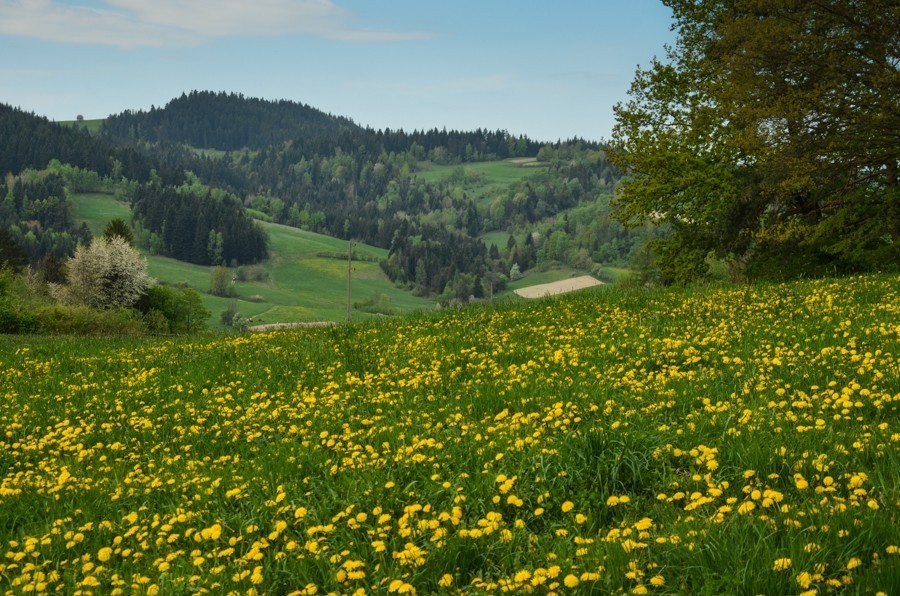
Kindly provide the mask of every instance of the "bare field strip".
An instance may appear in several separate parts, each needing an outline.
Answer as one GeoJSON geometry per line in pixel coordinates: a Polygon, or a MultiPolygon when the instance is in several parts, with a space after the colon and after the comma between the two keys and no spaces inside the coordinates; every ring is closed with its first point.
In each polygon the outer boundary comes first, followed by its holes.
{"type": "Polygon", "coordinates": [[[574,291],[596,286],[602,284],[602,282],[590,276],[582,276],[555,282],[531,286],[515,290],[514,292],[518,295],[525,298],[540,298],[546,296],[560,294],[574,291]]]}

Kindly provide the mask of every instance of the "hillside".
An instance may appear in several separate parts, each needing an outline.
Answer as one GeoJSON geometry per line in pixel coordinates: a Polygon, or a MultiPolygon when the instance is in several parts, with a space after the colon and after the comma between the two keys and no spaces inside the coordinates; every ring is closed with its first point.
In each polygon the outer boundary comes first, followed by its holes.
{"type": "MultiPolygon", "coordinates": [[[[26,128],[51,131],[56,143],[48,146],[46,156],[67,155],[52,171],[62,171],[67,192],[77,196],[112,194],[131,204],[132,212],[118,214],[135,227],[139,244],[152,253],[204,267],[212,264],[249,265],[267,260],[270,251],[254,219],[382,248],[382,270],[392,284],[445,304],[491,297],[520,276],[556,270],[601,275],[611,267],[624,267],[656,229],[629,230],[610,220],[609,198],[618,176],[600,145],[579,140],[542,146],[526,137],[514,137],[503,131],[375,131],[298,103],[269,101],[222,93],[192,92],[150,111],[126,112],[106,118],[92,135],[98,121],[52,124],[21,112],[16,115],[26,128]],[[87,159],[95,149],[104,158],[99,165],[87,159]]],[[[16,213],[0,214],[34,269],[50,254],[63,261],[87,235],[59,217],[33,226],[36,201],[56,200],[61,214],[66,198],[18,191],[13,180],[16,213]]],[[[28,176],[43,177],[44,157],[19,164],[38,171],[28,176]]],[[[19,133],[12,147],[29,141],[19,133]]],[[[96,234],[105,223],[97,220],[92,225],[96,234]]],[[[248,305],[248,311],[258,314],[260,306],[248,305]]]]}
{"type": "Polygon", "coordinates": [[[170,101],[162,108],[153,107],[148,111],[128,111],[106,118],[101,128],[103,136],[119,143],[132,143],[140,141],[155,143],[178,143],[196,147],[231,151],[245,148],[258,149],[305,137],[339,137],[345,132],[360,128],[347,118],[331,116],[307,105],[289,101],[270,101],[233,94],[192,91],[170,101]]]}
{"type": "MultiPolygon", "coordinates": [[[[255,323],[310,321],[346,321],[347,243],[333,238],[276,224],[259,222],[269,239],[270,258],[255,269],[265,273],[265,279],[234,282],[237,310],[255,323]]],[[[351,303],[375,302],[382,295],[382,310],[389,310],[388,314],[397,314],[431,306],[430,301],[415,297],[392,284],[378,267],[378,260],[386,256],[386,251],[363,244],[355,244],[351,303]]],[[[219,314],[232,306],[232,298],[209,295],[212,267],[192,264],[157,255],[147,255],[150,274],[163,283],[188,285],[203,294],[203,302],[213,314],[210,324],[217,326],[219,314]]],[[[129,207],[108,194],[76,194],[72,197],[77,207],[78,221],[87,223],[93,234],[99,235],[108,221],[115,218],[129,219],[129,207]]],[[[362,320],[378,315],[353,307],[352,320],[362,320]]]]}
{"type": "Polygon", "coordinates": [[[898,443],[900,278],[874,276],[733,288],[631,293],[603,291],[504,307],[482,307],[333,328],[259,335],[146,341],[13,337],[0,345],[0,375],[6,396],[0,403],[0,528],[7,554],[0,566],[0,589],[23,592],[39,583],[50,591],[141,589],[150,592],[224,591],[288,593],[545,591],[591,593],[781,594],[807,592],[895,593],[900,581],[896,510],[900,502],[898,443]]]}

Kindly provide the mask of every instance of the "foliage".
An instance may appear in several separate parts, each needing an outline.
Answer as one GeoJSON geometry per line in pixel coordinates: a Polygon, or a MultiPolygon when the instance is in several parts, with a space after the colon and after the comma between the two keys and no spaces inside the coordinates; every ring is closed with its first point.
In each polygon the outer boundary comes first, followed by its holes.
{"type": "Polygon", "coordinates": [[[103,236],[106,240],[111,240],[115,237],[122,238],[128,245],[133,245],[134,237],[130,227],[122,218],[115,218],[110,220],[104,229],[103,236]]]}
{"type": "Polygon", "coordinates": [[[6,399],[0,400],[0,521],[5,547],[0,590],[25,593],[42,581],[49,592],[147,592],[333,593],[518,592],[758,594],[894,592],[899,580],[896,504],[900,498],[898,440],[900,279],[871,276],[784,284],[651,292],[592,291],[548,300],[470,308],[369,324],[252,335],[155,339],[31,338],[0,342],[0,377],[6,399]]]}
{"type": "Polygon", "coordinates": [[[900,198],[897,183],[898,152],[895,145],[900,123],[896,92],[900,79],[897,23],[900,7],[879,2],[713,1],[669,0],[678,34],[677,46],[668,50],[668,62],[656,61],[636,75],[627,104],[617,106],[614,161],[629,173],[617,201],[622,221],[668,221],[674,229],[670,250],[660,250],[660,257],[685,278],[702,272],[697,265],[709,251],[738,260],[751,275],[777,276],[897,267],[900,262],[900,198]],[[682,258],[678,249],[689,250],[691,263],[668,263],[668,257],[682,258]],[[785,256],[781,267],[771,267],[785,256]]]}
{"type": "Polygon", "coordinates": [[[21,279],[14,270],[6,266],[0,266],[0,333],[6,334],[17,333],[29,333],[36,330],[37,324],[27,302],[26,291],[21,279]]]}
{"type": "Polygon", "coordinates": [[[378,293],[373,296],[364,300],[353,303],[353,308],[359,311],[375,314],[386,315],[396,315],[400,313],[391,304],[390,297],[382,293],[378,293]]]}
{"type": "Polygon", "coordinates": [[[176,188],[154,184],[140,186],[135,190],[132,200],[135,219],[140,222],[142,233],[149,243],[155,234],[157,246],[161,253],[180,260],[203,265],[258,262],[268,257],[267,241],[264,232],[245,212],[238,199],[229,193],[200,185],[193,185],[176,188]]]}
{"type": "Polygon", "coordinates": [[[136,305],[137,309],[145,314],[145,320],[154,321],[153,325],[148,325],[154,332],[192,333],[205,329],[211,313],[203,303],[202,298],[197,291],[189,287],[177,287],[162,285],[156,285],[149,288],[136,305]],[[159,323],[159,316],[163,316],[164,326],[159,323]]]}
{"type": "Polygon", "coordinates": [[[80,127],[71,127],[51,122],[45,118],[0,103],[0,138],[4,139],[0,146],[0,176],[9,173],[17,174],[27,169],[44,169],[54,160],[73,168],[92,171],[101,177],[124,177],[141,182],[148,182],[154,174],[168,184],[180,184],[183,177],[183,171],[176,167],[170,168],[157,162],[135,148],[114,148],[107,142],[95,137],[80,127]]]}
{"type": "Polygon", "coordinates": [[[66,262],[67,285],[50,284],[51,294],[58,300],[66,304],[87,306],[94,308],[111,308],[128,307],[134,304],[155,281],[148,275],[146,262],[139,252],[131,246],[121,236],[115,236],[110,239],[97,238],[87,247],[80,245],[76,250],[74,256],[66,262]]]}
{"type": "Polygon", "coordinates": [[[248,281],[265,282],[269,280],[269,274],[264,267],[257,265],[252,265],[250,266],[242,266],[238,267],[235,273],[235,276],[238,281],[244,282],[248,281]]]}
{"type": "Polygon", "coordinates": [[[113,308],[100,310],[81,305],[57,304],[34,308],[33,312],[38,331],[45,334],[84,335],[109,335],[138,336],[144,334],[145,328],[135,310],[124,308],[113,308]]]}
{"type": "Polygon", "coordinates": [[[210,293],[216,296],[224,297],[225,296],[230,296],[234,294],[233,279],[233,274],[228,268],[220,266],[212,268],[210,280],[210,293]]]}
{"type": "Polygon", "coordinates": [[[72,255],[77,243],[90,243],[91,232],[85,225],[78,225],[74,217],[75,207],[70,197],[64,176],[52,169],[38,171],[26,170],[16,176],[8,176],[0,184],[0,246],[3,261],[29,265],[35,267],[50,255],[58,259],[63,259],[72,255]]]}

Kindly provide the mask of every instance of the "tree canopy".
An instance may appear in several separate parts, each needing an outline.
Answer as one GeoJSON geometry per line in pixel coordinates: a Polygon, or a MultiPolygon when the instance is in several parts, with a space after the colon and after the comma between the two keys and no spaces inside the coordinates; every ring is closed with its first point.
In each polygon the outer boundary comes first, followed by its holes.
{"type": "Polygon", "coordinates": [[[900,136],[900,4],[872,0],[664,0],[673,12],[677,43],[667,50],[666,60],[654,60],[648,68],[638,70],[627,102],[616,106],[617,121],[613,135],[613,161],[629,174],[617,197],[618,217],[624,221],[664,220],[671,224],[675,233],[658,247],[661,266],[670,279],[684,281],[703,273],[709,252],[733,259],[748,275],[769,277],[896,268],[900,262],[900,194],[897,183],[900,136]]]}

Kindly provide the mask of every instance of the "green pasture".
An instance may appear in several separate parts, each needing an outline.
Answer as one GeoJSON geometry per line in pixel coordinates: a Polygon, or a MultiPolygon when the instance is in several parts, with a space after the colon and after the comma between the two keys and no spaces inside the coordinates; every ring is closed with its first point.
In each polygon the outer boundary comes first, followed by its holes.
{"type": "Polygon", "coordinates": [[[88,119],[80,121],[75,120],[65,121],[59,121],[58,123],[63,125],[80,127],[85,129],[92,134],[98,134],[105,119],[104,117],[100,119],[88,119]]]}
{"type": "Polygon", "coordinates": [[[77,207],[76,220],[80,222],[86,222],[93,235],[100,235],[108,222],[117,218],[129,222],[131,217],[131,211],[129,205],[108,194],[95,193],[89,194],[75,194],[71,196],[77,207]]]}
{"type": "Polygon", "coordinates": [[[479,208],[487,208],[497,192],[503,191],[509,186],[547,167],[533,158],[517,158],[511,159],[483,162],[478,162],[454,165],[439,165],[428,162],[420,162],[416,177],[427,182],[434,182],[457,175],[461,172],[467,176],[463,186],[467,193],[474,198],[479,208]]]}

